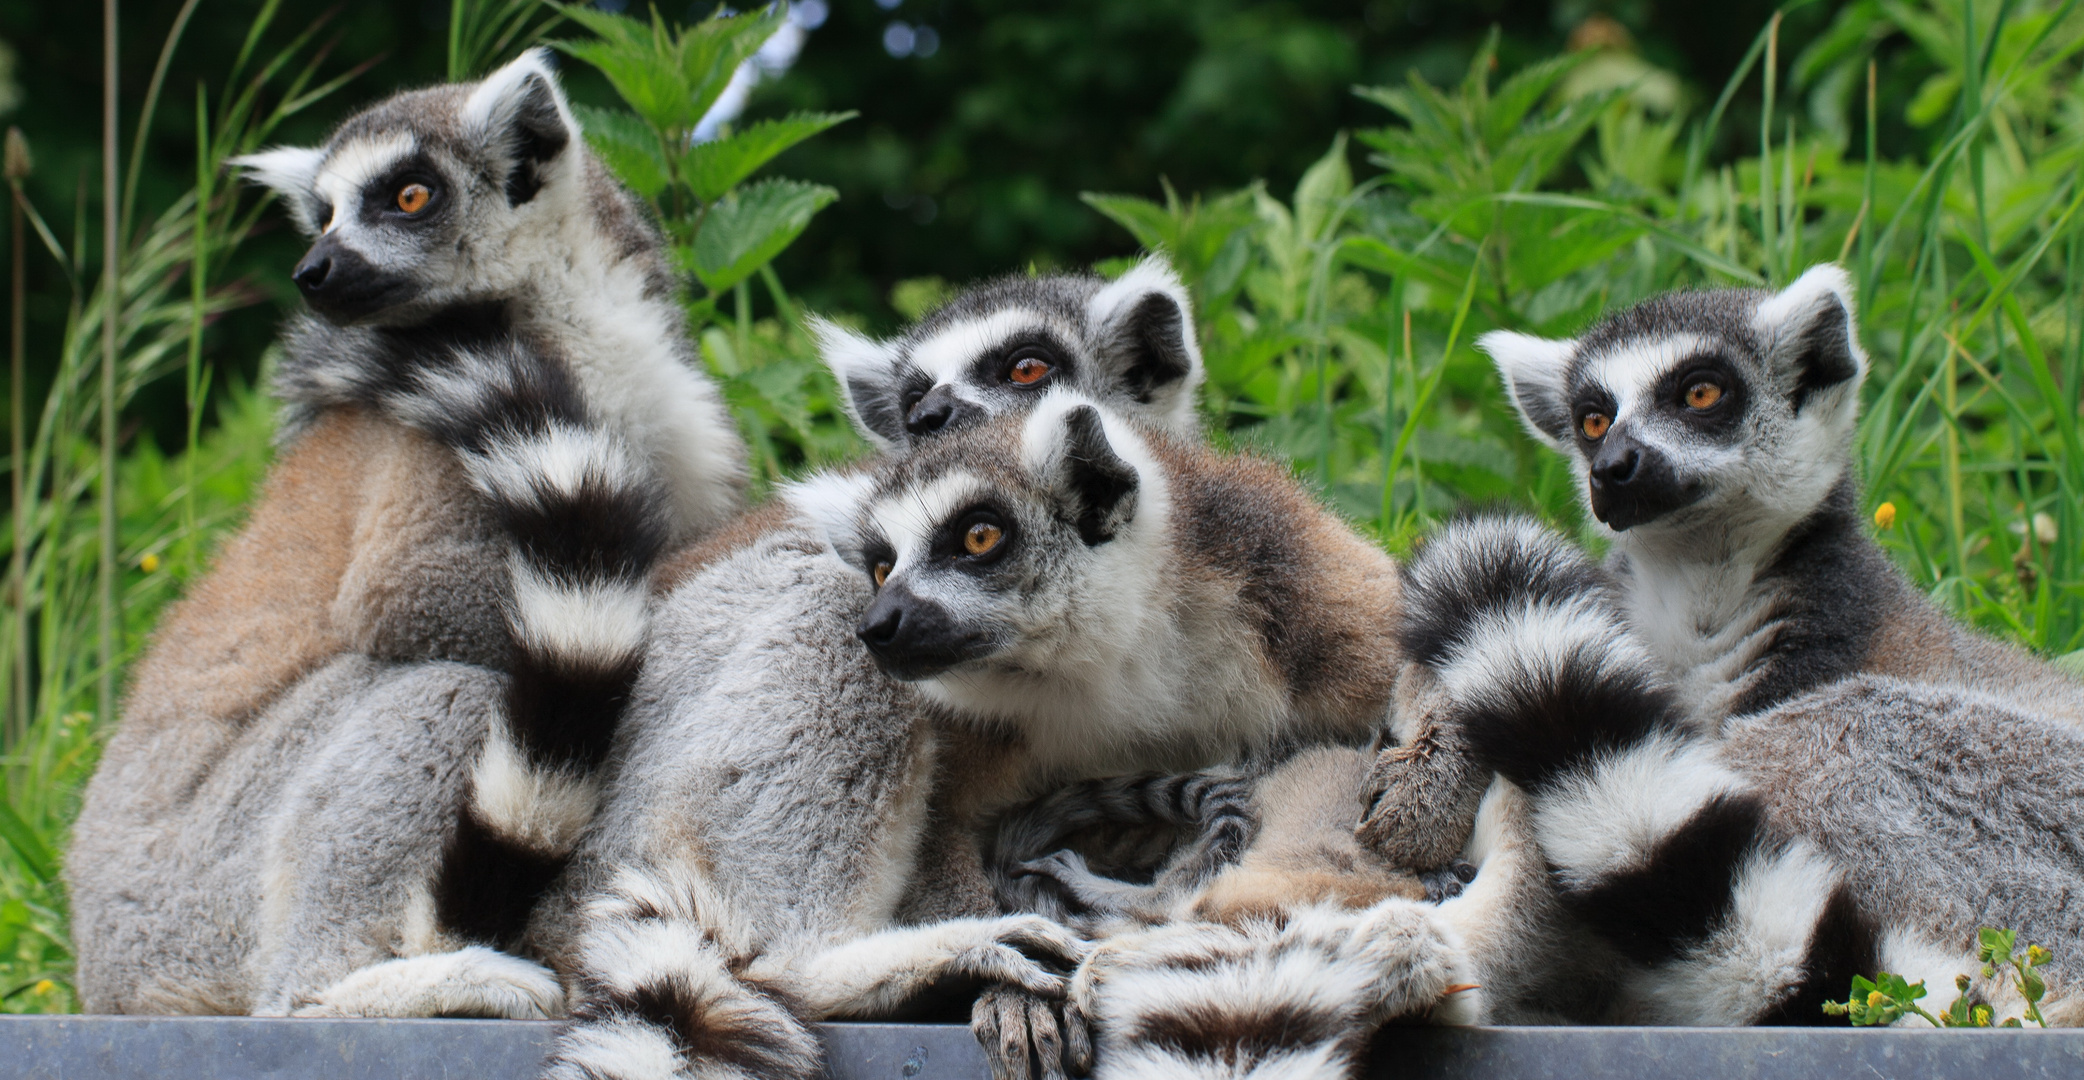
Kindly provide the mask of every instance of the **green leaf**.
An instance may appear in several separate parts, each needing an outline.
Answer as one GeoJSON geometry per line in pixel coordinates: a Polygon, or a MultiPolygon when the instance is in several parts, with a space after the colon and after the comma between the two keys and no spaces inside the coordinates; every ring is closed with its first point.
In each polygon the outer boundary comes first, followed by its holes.
{"type": "Polygon", "coordinates": [[[768,179],[712,204],[693,245],[693,269],[700,280],[713,292],[720,292],[744,280],[786,248],[806,227],[817,212],[837,199],[839,193],[830,187],[786,179],[768,179]]]}
{"type": "Polygon", "coordinates": [[[698,200],[712,203],[775,157],[802,141],[858,115],[849,111],[842,113],[797,113],[782,119],[764,121],[722,138],[694,146],[684,154],[682,172],[698,200]]]}
{"type": "Polygon", "coordinates": [[[1079,197],[1088,205],[1129,232],[1141,246],[1148,250],[1157,250],[1170,247],[1176,230],[1176,221],[1166,208],[1151,200],[1133,196],[1085,192],[1079,197]]]}
{"type": "Polygon", "coordinates": [[[1353,179],[1346,159],[1347,137],[1342,131],[1335,138],[1329,151],[1305,171],[1296,188],[1294,198],[1297,227],[1301,238],[1308,244],[1321,239],[1340,203],[1352,191],[1353,179]]]}
{"type": "Polygon", "coordinates": [[[2011,962],[2013,950],[2016,942],[2016,932],[2011,930],[2002,930],[1985,927],[1978,930],[1978,959],[1990,965],[2001,966],[2011,962]]]}
{"type": "Polygon", "coordinates": [[[626,186],[647,200],[656,200],[669,183],[669,173],[661,151],[658,136],[639,116],[631,112],[574,105],[574,110],[591,149],[626,186]]]}
{"type": "Polygon", "coordinates": [[[598,35],[595,40],[551,41],[552,46],[599,69],[622,97],[647,123],[675,137],[690,131],[724,91],[740,63],[753,55],[779,25],[786,12],[778,5],[741,15],[708,18],[689,27],[669,26],[653,7],[649,23],[582,5],[554,5],[558,11],[598,35]]]}
{"type": "Polygon", "coordinates": [[[54,854],[39,834],[5,800],[0,800],[0,836],[15,852],[27,870],[40,882],[48,883],[56,877],[57,862],[54,854]]]}

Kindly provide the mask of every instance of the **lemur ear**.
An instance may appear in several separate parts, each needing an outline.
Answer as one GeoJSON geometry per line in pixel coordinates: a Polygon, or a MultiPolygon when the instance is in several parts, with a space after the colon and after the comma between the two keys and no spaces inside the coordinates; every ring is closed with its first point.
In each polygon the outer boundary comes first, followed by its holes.
{"type": "Polygon", "coordinates": [[[1114,449],[1099,410],[1089,403],[1077,402],[1062,411],[1039,407],[1029,430],[1031,442],[1038,433],[1054,442],[1042,452],[1053,474],[1053,482],[1066,519],[1075,525],[1086,544],[1093,547],[1112,539],[1135,518],[1139,480],[1137,469],[1114,449]]]}
{"type": "Polygon", "coordinates": [[[827,470],[782,484],[778,496],[793,506],[820,529],[829,545],[848,563],[857,562],[862,544],[860,533],[863,508],[873,488],[873,479],[864,472],[856,470],[827,470]]]}
{"type": "Polygon", "coordinates": [[[571,144],[578,129],[554,75],[546,48],[533,48],[488,76],[472,90],[462,111],[465,131],[488,150],[495,170],[504,177],[504,190],[510,205],[517,206],[531,201],[547,181],[548,167],[571,144]]]}
{"type": "Polygon", "coordinates": [[[1510,331],[1493,331],[1480,336],[1475,345],[1492,358],[1507,391],[1529,432],[1556,450],[1568,449],[1572,420],[1567,385],[1569,363],[1578,346],[1575,339],[1553,340],[1510,331]]]}
{"type": "Polygon", "coordinates": [[[807,324],[817,342],[820,358],[834,375],[840,389],[843,406],[859,432],[880,450],[889,450],[906,443],[902,390],[897,369],[898,351],[894,344],[879,342],[820,317],[811,316],[807,324]]]}
{"type": "Polygon", "coordinates": [[[315,194],[315,179],[327,153],[321,149],[298,147],[277,147],[230,159],[230,164],[245,171],[245,179],[269,188],[280,197],[296,226],[307,235],[316,236],[326,224],[318,219],[320,203],[315,194]]]}
{"type": "Polygon", "coordinates": [[[1198,389],[1203,379],[1203,366],[1195,329],[1191,300],[1177,273],[1162,255],[1151,255],[1096,293],[1087,303],[1087,320],[1105,378],[1122,387],[1136,401],[1152,406],[1150,414],[1162,428],[1192,434],[1198,426],[1195,408],[1198,389]]]}
{"type": "MultiPolygon", "coordinates": [[[[1852,283],[1841,267],[1828,263],[1813,267],[1782,291],[1760,303],[1752,322],[1766,344],[1768,363],[1798,413],[1816,396],[1841,389],[1856,390],[1866,374],[1867,362],[1858,342],[1852,283]]],[[[1845,396],[1833,393],[1832,400],[1845,396]]]]}

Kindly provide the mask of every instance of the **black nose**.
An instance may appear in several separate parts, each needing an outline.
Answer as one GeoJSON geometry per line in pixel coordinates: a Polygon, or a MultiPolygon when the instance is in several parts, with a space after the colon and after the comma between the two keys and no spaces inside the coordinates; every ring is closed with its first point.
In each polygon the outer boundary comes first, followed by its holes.
{"type": "Polygon", "coordinates": [[[904,614],[901,608],[893,606],[882,610],[873,609],[857,628],[857,637],[873,651],[880,652],[886,651],[898,639],[902,626],[904,614]]]}
{"type": "Polygon", "coordinates": [[[1642,459],[1641,449],[1632,445],[1617,445],[1599,455],[1592,464],[1592,473],[1595,479],[1609,485],[1619,486],[1628,484],[1639,472],[1642,459]]]}
{"type": "Polygon", "coordinates": [[[992,653],[991,635],[958,619],[942,605],[910,593],[902,584],[894,581],[882,589],[857,626],[856,633],[886,675],[905,681],[931,678],[956,665],[992,653]]]}
{"type": "Polygon", "coordinates": [[[905,425],[907,432],[915,437],[935,433],[946,427],[956,411],[959,401],[946,385],[934,387],[915,404],[906,416],[905,425]]]}
{"type": "Polygon", "coordinates": [[[293,281],[307,297],[322,292],[332,271],[333,263],[329,254],[313,251],[293,271],[293,281]]]}

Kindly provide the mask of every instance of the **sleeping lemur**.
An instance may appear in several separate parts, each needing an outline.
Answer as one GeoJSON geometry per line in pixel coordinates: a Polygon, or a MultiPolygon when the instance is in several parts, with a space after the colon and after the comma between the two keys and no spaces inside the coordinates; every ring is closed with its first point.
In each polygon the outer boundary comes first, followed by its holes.
{"type": "Polygon", "coordinates": [[[586,150],[542,52],[530,52],[482,81],[403,93],[347,119],[321,148],[279,148],[240,161],[316,240],[293,274],[312,311],[291,320],[276,390],[285,403],[281,454],[249,522],[155,634],[85,803],[68,862],[83,1004],[92,1011],[545,1016],[561,1011],[562,990],[543,967],[506,954],[595,807],[601,764],[645,637],[649,574],[658,553],[716,528],[740,506],[744,450],[712,385],[696,371],[661,241],[637,203],[586,150]]]}
{"type": "MultiPolygon", "coordinates": [[[[1241,758],[1284,737],[1364,742],[1386,709],[1397,657],[1385,648],[1397,582],[1393,561],[1313,503],[1282,468],[1143,427],[1060,389],[1023,414],[1003,415],[921,443],[906,455],[794,485],[768,525],[694,559],[659,611],[656,640],[627,725],[626,766],[574,869],[564,906],[552,905],[538,929],[545,951],[580,974],[584,999],[549,1068],[556,1077],[696,1076],[719,1064],[771,1075],[814,1075],[817,1047],[803,1022],[828,1016],[887,1016],[938,978],[1008,982],[1040,997],[1062,994],[1062,970],[1084,947],[1034,916],[1002,917],[983,866],[981,822],[1065,781],[1131,767],[1176,769],[1241,758]],[[1009,946],[1043,962],[1016,964],[1009,946]]],[[[1057,1030],[1052,1013],[1002,1002],[977,1017],[1026,1067],[1031,1042],[1047,1075],[1082,1033],[1057,1030]]],[[[1444,956],[1453,953],[1444,931],[1423,912],[1399,917],[1444,956]]]]}

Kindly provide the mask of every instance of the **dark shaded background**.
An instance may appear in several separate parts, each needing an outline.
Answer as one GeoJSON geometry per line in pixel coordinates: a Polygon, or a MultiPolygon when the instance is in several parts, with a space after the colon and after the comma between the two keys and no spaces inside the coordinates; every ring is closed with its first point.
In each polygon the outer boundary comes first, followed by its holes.
{"type": "MultiPolygon", "coordinates": [[[[1501,71],[1562,51],[1572,29],[1599,13],[1627,26],[1644,57],[1681,75],[1698,113],[1719,89],[1773,9],[1761,0],[1655,4],[1642,0],[1397,0],[1248,3],[1237,0],[894,0],[828,0],[829,12],[790,73],[760,89],[753,116],[799,108],[858,109],[862,116],[783,157],[776,171],[829,183],[843,193],[779,263],[784,282],[818,308],[854,310],[880,326],[897,321],[886,300],[895,281],[930,274],[956,281],[1027,265],[1079,265],[1130,250],[1130,239],[1077,201],[1088,190],[1158,195],[1161,176],[1183,193],[1235,188],[1262,176],[1282,195],[1339,129],[1381,125],[1387,114],[1351,94],[1352,85],[1399,82],[1412,70],[1440,84],[1457,80],[1490,26],[1502,29],[1501,71]],[[939,47],[929,56],[891,57],[882,35],[898,22],[932,28],[939,47]]],[[[31,196],[70,243],[78,206],[98,225],[99,5],[10,0],[0,3],[0,38],[14,48],[22,102],[6,120],[22,126],[36,154],[31,196]]],[[[325,75],[381,55],[369,73],[282,130],[287,141],[317,141],[335,119],[391,90],[441,77],[448,15],[446,0],[379,0],[332,5],[290,0],[259,51],[263,56],[327,13],[325,75]]],[[[139,204],[144,216],[164,208],[192,179],[195,84],[223,78],[261,0],[204,0],[175,58],[148,146],[139,204]]],[[[231,315],[213,328],[209,354],[223,374],[251,372],[291,296],[284,274],[303,246],[279,223],[247,247],[236,270],[273,300],[231,315]]],[[[122,111],[133,122],[178,0],[127,0],[123,4],[122,111]]],[[[42,258],[32,258],[31,357],[50,357],[62,329],[66,299],[62,277],[42,258]]],[[[1813,3],[1789,16],[1784,58],[1829,21],[1832,6],[1813,3]]],[[[178,429],[177,388],[140,403],[169,441],[178,429]]],[[[613,97],[599,77],[576,63],[567,69],[574,97],[607,105],[613,97]]],[[[1742,94],[1724,131],[1741,133],[1757,95],[1742,94]]],[[[667,14],[697,18],[709,8],[672,1],[667,14]]],[[[84,247],[99,251],[91,227],[84,247]]]]}

